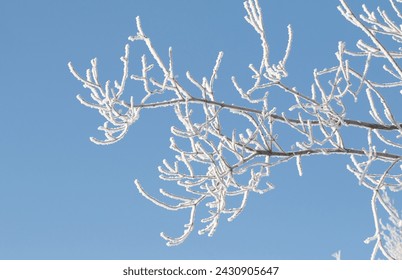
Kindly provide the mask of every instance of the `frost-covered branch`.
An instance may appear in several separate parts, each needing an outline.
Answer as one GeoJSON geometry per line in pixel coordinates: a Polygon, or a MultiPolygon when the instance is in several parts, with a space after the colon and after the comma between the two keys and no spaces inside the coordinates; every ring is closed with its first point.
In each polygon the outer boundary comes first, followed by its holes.
{"type": "MultiPolygon", "coordinates": [[[[128,38],[133,44],[144,43],[149,53],[143,55],[140,62],[142,69],[140,73],[129,74],[129,44],[124,48],[122,81],[101,83],[98,76],[97,60],[93,58],[84,78],[68,63],[70,71],[90,92],[86,97],[76,96],[82,104],[98,111],[107,121],[99,128],[105,135],[105,139],[90,138],[95,144],[112,144],[122,139],[132,124],[139,120],[141,110],[153,110],[163,107],[169,107],[175,112],[178,124],[171,127],[170,149],[176,154],[174,162],[164,159],[159,169],[161,179],[175,183],[187,196],[171,193],[161,189],[161,196],[176,203],[170,204],[150,195],[136,179],[134,183],[141,194],[155,204],[169,210],[190,210],[189,222],[185,224],[183,234],[177,238],[161,233],[169,246],[181,244],[197,226],[197,220],[203,224],[197,233],[212,236],[218,227],[221,217],[225,216],[231,222],[244,210],[251,192],[262,194],[274,188],[269,176],[277,165],[294,160],[299,176],[303,174],[302,157],[338,154],[350,156],[352,164],[346,168],[355,175],[360,184],[373,192],[371,203],[375,232],[366,242],[375,241],[372,258],[376,257],[378,252],[390,259],[402,258],[401,249],[401,216],[390,198],[402,190],[401,149],[402,124],[397,101],[402,93],[402,71],[400,67],[402,31],[382,9],[377,9],[379,19],[363,5],[364,15],[357,17],[344,0],[340,0],[339,10],[344,17],[366,35],[368,42],[360,40],[356,44],[357,50],[348,50],[344,42],[339,43],[336,55],[337,64],[327,69],[314,71],[311,92],[300,92],[294,87],[288,85],[286,63],[289,58],[292,44],[292,28],[288,26],[288,42],[282,59],[275,63],[270,56],[270,44],[265,29],[261,7],[257,0],[246,0],[244,4],[247,22],[257,34],[261,47],[261,58],[258,66],[249,65],[252,84],[248,89],[244,87],[232,76],[233,91],[238,93],[244,102],[238,105],[217,98],[214,86],[224,55],[222,51],[218,53],[210,76],[197,80],[187,71],[185,78],[196,90],[186,88],[174,73],[172,48],[168,50],[168,61],[164,61],[144,31],[139,17],[136,18],[137,34],[128,38]],[[288,95],[293,99],[285,110],[274,106],[271,96],[276,90],[288,95]],[[129,79],[142,84],[143,92],[132,95],[125,101],[123,95],[126,83],[129,79]],[[379,207],[387,214],[391,224],[382,223],[379,207]],[[198,219],[198,210],[203,207],[208,208],[208,216],[198,219]],[[285,132],[296,134],[291,144],[285,132]],[[362,113],[365,105],[367,114],[354,114],[357,107],[362,113]],[[237,125],[237,120],[245,120],[249,126],[237,125]],[[234,123],[228,122],[224,116],[230,114],[234,123]],[[348,134],[358,135],[351,141],[348,134]],[[383,68],[378,68],[378,61],[383,62],[383,68]]],[[[397,16],[401,18],[397,3],[391,0],[391,5],[397,16]]]]}

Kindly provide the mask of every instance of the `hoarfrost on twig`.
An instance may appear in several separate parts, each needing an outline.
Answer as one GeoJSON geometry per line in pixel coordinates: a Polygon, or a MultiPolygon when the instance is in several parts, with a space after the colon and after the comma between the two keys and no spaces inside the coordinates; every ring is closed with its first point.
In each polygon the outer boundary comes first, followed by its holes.
{"type": "MultiPolygon", "coordinates": [[[[246,105],[230,104],[218,99],[214,88],[223,58],[223,52],[218,52],[210,76],[197,80],[187,71],[185,77],[198,91],[192,92],[185,88],[174,73],[172,48],[168,49],[169,58],[166,64],[141,26],[140,17],[136,18],[137,34],[128,38],[133,43],[144,43],[149,54],[141,57],[142,72],[129,75],[129,45],[125,45],[125,52],[121,60],[123,64],[122,79],[118,81],[102,83],[99,78],[97,59],[91,60],[91,66],[82,77],[69,62],[68,66],[72,74],[89,92],[88,96],[76,96],[82,104],[99,112],[107,120],[98,129],[104,133],[104,139],[90,138],[94,143],[102,145],[115,143],[125,136],[130,126],[138,120],[142,110],[166,107],[172,108],[180,124],[171,128],[170,148],[176,155],[174,163],[164,159],[159,169],[161,180],[175,182],[188,196],[180,195],[161,190],[159,194],[176,203],[170,204],[148,194],[137,179],[135,184],[139,192],[147,199],[159,206],[169,210],[189,210],[189,222],[185,224],[183,234],[177,238],[161,233],[169,246],[177,245],[183,242],[197,226],[197,210],[204,205],[208,210],[208,216],[198,219],[204,226],[197,233],[212,236],[224,214],[231,222],[244,210],[251,192],[262,194],[274,188],[269,176],[273,168],[294,158],[299,175],[303,176],[302,157],[313,155],[328,156],[334,154],[349,155],[352,163],[346,167],[358,179],[358,183],[372,192],[371,205],[375,231],[365,242],[375,242],[371,258],[376,258],[379,252],[388,259],[401,258],[401,217],[389,196],[402,190],[401,162],[401,148],[402,126],[392,102],[387,97],[402,91],[402,71],[400,67],[402,35],[402,29],[383,11],[379,9],[374,13],[363,7],[364,15],[356,16],[344,0],[340,0],[339,10],[346,20],[358,28],[365,34],[368,42],[359,39],[356,45],[357,50],[349,50],[344,42],[339,42],[336,56],[337,64],[326,69],[314,71],[311,92],[304,93],[284,83],[287,76],[286,63],[290,56],[293,35],[292,30],[288,25],[288,42],[282,60],[275,63],[270,56],[270,46],[266,35],[262,12],[258,0],[248,0],[243,3],[246,11],[245,19],[258,35],[261,48],[260,66],[250,65],[252,85],[248,88],[243,88],[236,78],[232,77],[233,91],[238,93],[246,105]],[[293,101],[285,111],[271,104],[271,93],[274,89],[290,96],[293,101]],[[143,85],[144,93],[137,93],[124,101],[124,91],[128,78],[143,85]],[[367,119],[348,118],[352,104],[347,100],[351,97],[355,105],[367,106],[367,119]],[[235,127],[227,123],[224,114],[246,120],[249,128],[235,127]],[[384,225],[381,221],[380,206],[389,217],[390,224],[384,225]],[[375,80],[381,75],[372,75],[373,70],[388,76],[385,82],[375,80]],[[368,136],[350,140],[346,133],[368,136]],[[379,68],[373,63],[374,59],[383,61],[384,65],[379,68]],[[236,198],[237,205],[232,207],[230,200],[236,198]],[[159,71],[160,80],[154,78],[159,71]],[[364,64],[355,63],[359,58],[364,64]],[[182,145],[186,140],[190,145],[182,145]]],[[[392,7],[398,18],[402,18],[398,4],[390,0],[392,7]]],[[[341,256],[339,251],[333,255],[337,260],[341,256]]]]}

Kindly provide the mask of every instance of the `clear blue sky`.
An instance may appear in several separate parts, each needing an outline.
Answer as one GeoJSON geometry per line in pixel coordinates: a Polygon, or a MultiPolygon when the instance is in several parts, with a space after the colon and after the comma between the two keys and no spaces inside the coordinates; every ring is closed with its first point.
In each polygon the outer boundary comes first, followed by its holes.
{"type": "MultiPolygon", "coordinates": [[[[140,196],[133,183],[136,177],[151,194],[166,184],[158,179],[157,167],[164,158],[174,158],[168,146],[172,113],[145,112],[123,141],[111,146],[96,146],[88,140],[90,136],[101,136],[96,128],[104,122],[97,113],[79,104],[74,95],[80,93],[85,96],[85,90],[69,73],[67,64],[70,60],[81,73],[88,67],[91,58],[97,57],[102,80],[119,78],[121,67],[120,57],[128,36],[136,34],[135,17],[140,14],[145,31],[165,59],[169,45],[173,47],[176,71],[180,79],[188,69],[197,77],[209,75],[219,50],[226,52],[217,83],[222,83],[221,90],[235,93],[227,81],[232,75],[243,77],[250,74],[246,66],[252,62],[257,64],[260,53],[258,37],[245,21],[242,1],[183,1],[155,1],[121,0],[113,1],[43,0],[35,1],[7,0],[0,5],[0,79],[1,83],[0,180],[0,259],[330,259],[333,252],[341,249],[343,258],[350,259],[368,258],[372,249],[362,241],[374,231],[370,214],[370,192],[358,185],[355,179],[345,168],[348,157],[310,158],[304,162],[304,176],[299,178],[294,163],[276,169],[271,181],[278,187],[264,196],[252,195],[245,211],[232,223],[223,220],[212,238],[193,233],[183,245],[167,248],[158,234],[162,231],[174,235],[182,232],[188,213],[166,212],[140,196]]],[[[274,62],[283,55],[287,34],[286,26],[291,23],[294,33],[293,48],[288,62],[289,72],[288,84],[307,91],[312,83],[312,69],[334,66],[338,41],[345,40],[351,46],[360,35],[359,31],[344,20],[336,8],[338,1],[261,0],[274,62]]],[[[138,57],[143,47],[130,49],[138,57]]],[[[360,1],[349,1],[360,11],[360,1]]],[[[140,62],[132,60],[130,64],[134,67],[140,62]]]]}

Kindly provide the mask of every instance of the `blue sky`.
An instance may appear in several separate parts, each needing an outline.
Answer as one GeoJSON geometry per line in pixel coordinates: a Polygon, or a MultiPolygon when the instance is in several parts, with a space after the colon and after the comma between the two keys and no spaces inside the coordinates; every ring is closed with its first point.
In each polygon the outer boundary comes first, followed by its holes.
{"type": "MultiPolygon", "coordinates": [[[[95,145],[88,140],[90,136],[101,136],[96,128],[104,122],[97,113],[80,105],[75,96],[79,93],[85,96],[85,90],[66,68],[70,60],[81,74],[90,65],[89,60],[97,56],[102,80],[119,78],[121,67],[119,57],[123,55],[128,36],[136,34],[135,16],[141,17],[144,30],[165,59],[168,47],[172,45],[177,75],[183,79],[188,69],[197,77],[210,74],[219,50],[225,53],[217,83],[222,91],[235,92],[228,82],[232,75],[244,79],[249,76],[248,63],[258,63],[260,53],[258,37],[243,18],[245,12],[241,1],[155,1],[122,0],[114,1],[2,1],[0,12],[0,77],[1,82],[0,193],[0,259],[330,259],[332,253],[341,249],[343,258],[350,259],[368,258],[372,249],[362,241],[373,233],[372,219],[370,215],[370,192],[359,186],[353,176],[346,169],[347,157],[310,158],[304,162],[304,176],[299,178],[294,163],[277,168],[271,178],[277,189],[264,195],[252,195],[245,211],[233,222],[222,221],[212,239],[193,233],[183,245],[167,248],[158,234],[162,231],[172,235],[181,233],[188,213],[168,212],[142,198],[132,182],[136,177],[151,194],[166,184],[158,179],[157,167],[164,158],[174,158],[168,146],[173,114],[163,110],[145,112],[123,140],[107,147],[95,145]]],[[[288,84],[307,91],[312,83],[312,70],[334,66],[338,41],[343,40],[351,47],[360,35],[359,31],[344,20],[337,10],[338,0],[321,1],[261,0],[273,61],[280,59],[286,45],[288,24],[292,24],[294,35],[292,51],[288,61],[288,84]]],[[[133,69],[138,69],[138,57],[144,49],[140,44],[131,48],[133,69]]],[[[360,11],[360,1],[353,1],[352,7],[360,11]]]]}

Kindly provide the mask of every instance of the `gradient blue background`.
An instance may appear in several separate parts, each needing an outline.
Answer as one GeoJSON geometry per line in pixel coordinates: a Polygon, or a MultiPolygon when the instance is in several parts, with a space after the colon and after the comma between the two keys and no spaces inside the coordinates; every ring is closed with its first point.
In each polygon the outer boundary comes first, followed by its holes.
{"type": "MultiPolygon", "coordinates": [[[[120,78],[121,68],[119,58],[123,53],[127,37],[136,33],[135,17],[140,14],[144,30],[165,60],[168,47],[173,46],[176,72],[182,80],[189,69],[198,78],[210,74],[218,52],[222,49],[225,53],[217,84],[229,94],[235,94],[228,81],[233,74],[241,79],[249,78],[248,63],[258,64],[260,52],[258,37],[244,19],[243,1],[186,0],[160,1],[119,0],[115,1],[43,1],[15,1],[0,2],[0,79],[1,83],[0,138],[0,259],[331,259],[331,254],[340,249],[344,259],[364,259],[370,256],[372,245],[367,246],[362,241],[374,231],[370,214],[370,192],[361,187],[345,167],[349,161],[347,157],[314,157],[304,160],[304,177],[299,177],[294,163],[276,169],[270,180],[278,187],[265,195],[251,195],[246,209],[232,224],[222,220],[215,235],[211,238],[193,233],[183,245],[174,248],[166,247],[159,234],[162,230],[173,236],[181,233],[188,213],[170,212],[159,208],[140,196],[133,183],[136,177],[148,191],[154,194],[166,184],[158,179],[157,167],[164,158],[173,159],[169,146],[170,126],[174,116],[166,111],[145,112],[123,141],[111,146],[97,146],[89,141],[89,136],[102,136],[95,128],[104,122],[97,113],[80,105],[74,96],[80,92],[84,97],[86,92],[68,71],[67,62],[72,61],[77,70],[83,73],[92,58],[97,56],[101,80],[120,78]]],[[[308,92],[312,81],[312,71],[335,65],[338,40],[345,40],[350,47],[360,36],[359,31],[345,21],[336,8],[339,3],[335,0],[317,1],[261,0],[273,61],[280,59],[286,45],[288,24],[292,25],[294,32],[293,48],[288,62],[289,77],[286,83],[308,92]]],[[[138,69],[138,57],[144,49],[138,45],[131,48],[133,69],[138,69]]],[[[362,1],[348,1],[359,13],[362,1]]]]}

